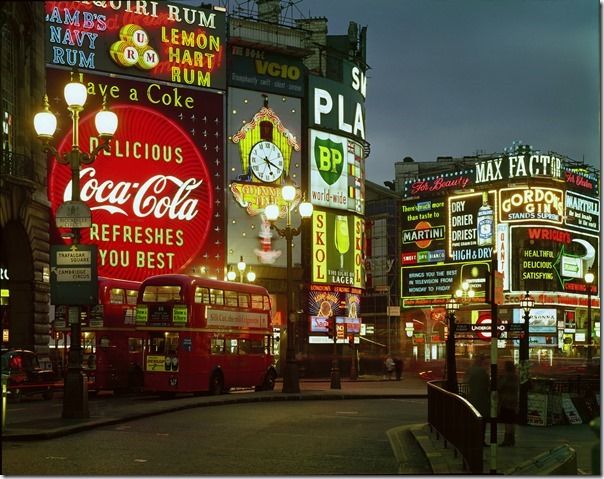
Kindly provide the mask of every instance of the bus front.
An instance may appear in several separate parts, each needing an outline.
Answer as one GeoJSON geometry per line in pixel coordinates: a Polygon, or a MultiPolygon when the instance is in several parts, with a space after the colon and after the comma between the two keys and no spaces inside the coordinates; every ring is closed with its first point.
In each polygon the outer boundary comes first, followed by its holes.
{"type": "Polygon", "coordinates": [[[185,338],[186,334],[185,329],[188,325],[189,313],[185,298],[184,285],[178,284],[151,285],[143,283],[136,309],[136,324],[137,330],[146,331],[144,354],[144,391],[158,393],[164,395],[172,395],[178,392],[186,392],[190,389],[180,378],[182,345],[186,348],[189,343],[190,339],[185,338]]]}

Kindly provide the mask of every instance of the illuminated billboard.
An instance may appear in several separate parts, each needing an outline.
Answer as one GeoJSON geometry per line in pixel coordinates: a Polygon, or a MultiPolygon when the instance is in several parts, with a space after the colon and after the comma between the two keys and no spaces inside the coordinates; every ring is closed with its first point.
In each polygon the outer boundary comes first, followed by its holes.
{"type": "Polygon", "coordinates": [[[525,155],[516,155],[493,157],[484,159],[480,158],[475,164],[475,176],[474,181],[476,185],[485,184],[489,184],[495,181],[505,181],[509,180],[514,181],[525,179],[540,177],[558,180],[564,179],[564,173],[562,159],[555,155],[543,154],[527,154],[525,155]]]}
{"type": "Polygon", "coordinates": [[[278,94],[295,97],[304,97],[304,77],[305,67],[301,59],[249,46],[230,44],[229,48],[228,63],[228,80],[229,86],[278,94]]]}
{"type": "Polygon", "coordinates": [[[309,87],[308,116],[309,126],[318,128],[361,140],[366,140],[366,118],[365,103],[367,84],[367,78],[364,71],[350,61],[342,60],[343,70],[343,77],[341,82],[320,76],[309,75],[309,87]]]}
{"type": "Polygon", "coordinates": [[[529,187],[525,186],[523,187],[503,188],[498,190],[499,198],[499,210],[500,220],[511,223],[514,222],[547,222],[561,225],[564,214],[564,192],[559,189],[548,188],[533,186],[529,187]]]}
{"type": "Polygon", "coordinates": [[[448,210],[448,226],[449,236],[448,251],[449,257],[453,262],[462,261],[472,261],[490,259],[495,239],[495,226],[497,222],[495,204],[495,192],[481,192],[450,196],[447,198],[448,210]]]}
{"type": "Polygon", "coordinates": [[[600,232],[600,204],[598,198],[590,197],[571,191],[567,190],[565,196],[565,204],[566,214],[564,217],[564,223],[573,228],[594,232],[600,232]]]}
{"type": "Polygon", "coordinates": [[[475,293],[475,302],[483,303],[488,296],[488,284],[487,280],[490,276],[491,263],[479,262],[468,262],[464,263],[452,263],[433,265],[415,265],[401,268],[401,295],[403,307],[437,304],[444,304],[456,290],[460,289],[463,282],[467,282],[475,293]]]}
{"type": "Polygon", "coordinates": [[[362,217],[349,214],[340,214],[314,209],[312,220],[312,269],[311,282],[316,283],[339,284],[360,288],[364,288],[363,243],[364,230],[362,217]]]}
{"type": "Polygon", "coordinates": [[[427,176],[420,178],[416,178],[405,181],[403,189],[403,197],[411,196],[416,197],[428,197],[443,196],[459,190],[470,189],[473,185],[474,170],[471,167],[462,171],[453,172],[445,175],[431,176],[427,176]]]}
{"type": "Polygon", "coordinates": [[[226,33],[225,12],[210,9],[163,2],[64,2],[46,1],[46,60],[49,65],[130,76],[152,80],[169,82],[184,86],[226,90],[226,64],[225,57],[226,33]]]}
{"type": "Polygon", "coordinates": [[[308,312],[310,313],[309,322],[309,332],[314,333],[328,333],[328,319],[335,318],[337,324],[345,324],[347,333],[352,334],[359,334],[361,325],[360,312],[360,295],[356,293],[350,293],[342,291],[346,288],[333,287],[320,287],[312,286],[308,296],[308,312]]]}
{"type": "MultiPolygon", "coordinates": [[[[82,165],[80,173],[80,197],[92,210],[92,227],[81,229],[82,243],[95,243],[99,249],[98,275],[139,281],[152,274],[201,271],[222,277],[224,251],[224,204],[217,192],[223,183],[223,95],[206,91],[86,74],[84,80],[88,90],[87,114],[80,119],[79,132],[82,149],[89,152],[97,145],[94,115],[101,107],[102,91],[111,91],[111,109],[118,115],[119,125],[111,144],[111,151],[100,153],[94,163],[82,165]],[[161,104],[163,94],[180,97],[183,106],[161,104]]],[[[53,218],[62,202],[71,200],[71,171],[69,166],[51,161],[48,175],[48,192],[53,218]]],[[[61,112],[64,108],[62,88],[69,80],[69,72],[48,68],[47,73],[48,94],[52,110],[61,112]]],[[[72,149],[71,123],[66,114],[59,121],[58,150],[63,153],[72,149]]],[[[53,244],[60,244],[63,231],[52,227],[53,244]]]]}
{"type": "Polygon", "coordinates": [[[540,291],[585,293],[584,275],[589,269],[596,274],[597,285],[597,272],[599,244],[599,236],[580,233],[556,227],[540,226],[511,226],[510,232],[512,248],[510,258],[512,265],[517,265],[512,270],[511,291],[540,291]]]}
{"type": "MultiPolygon", "coordinates": [[[[227,186],[228,238],[227,263],[232,264],[237,263],[242,255],[247,264],[286,267],[286,241],[270,228],[270,223],[264,215],[264,208],[270,203],[280,205],[279,226],[284,226],[287,207],[281,195],[281,189],[286,179],[290,178],[297,186],[301,188],[301,147],[300,143],[301,119],[301,99],[229,87],[228,102],[229,125],[230,130],[227,145],[227,186]]],[[[300,235],[293,239],[293,264],[300,264],[300,235]]],[[[294,211],[303,197],[299,188],[292,205],[294,211]]],[[[300,218],[296,212],[292,218],[298,222],[300,218]]]]}
{"type": "Polygon", "coordinates": [[[313,205],[351,211],[360,214],[364,214],[364,172],[363,149],[361,144],[341,136],[310,129],[309,153],[310,159],[310,176],[309,199],[313,205]]]}
{"type": "Polygon", "coordinates": [[[445,261],[446,231],[446,221],[445,198],[436,199],[404,200],[402,206],[401,222],[402,234],[401,242],[402,246],[401,265],[408,265],[426,263],[436,263],[445,261]]]}

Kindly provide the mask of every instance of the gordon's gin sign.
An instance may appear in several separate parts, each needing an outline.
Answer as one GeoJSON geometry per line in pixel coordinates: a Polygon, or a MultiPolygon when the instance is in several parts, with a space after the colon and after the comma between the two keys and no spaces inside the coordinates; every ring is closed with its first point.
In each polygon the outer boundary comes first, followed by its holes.
{"type": "MultiPolygon", "coordinates": [[[[80,165],[80,199],[90,207],[92,214],[92,226],[81,230],[82,243],[95,243],[99,249],[98,275],[138,280],[154,274],[177,272],[221,271],[221,253],[215,251],[217,241],[213,236],[223,228],[215,224],[216,218],[224,216],[216,208],[215,175],[209,168],[204,146],[197,144],[190,128],[186,129],[161,111],[140,105],[115,104],[110,107],[118,115],[119,124],[109,152],[101,152],[92,163],[80,165]]],[[[53,214],[60,204],[72,198],[72,186],[71,169],[52,160],[49,179],[49,195],[53,214]]],[[[92,113],[81,119],[79,135],[82,150],[91,152],[97,144],[94,120],[95,109],[91,108],[92,113]]],[[[59,151],[65,152],[71,148],[71,131],[67,131],[59,145],[59,151]]],[[[200,127],[200,138],[205,138],[200,127]]],[[[214,147],[212,157],[218,154],[214,147]]]]}

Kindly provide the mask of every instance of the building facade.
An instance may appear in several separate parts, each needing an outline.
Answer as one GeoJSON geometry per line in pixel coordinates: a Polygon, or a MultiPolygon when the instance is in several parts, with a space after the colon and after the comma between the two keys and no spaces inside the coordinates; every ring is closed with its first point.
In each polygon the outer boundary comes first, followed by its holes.
{"type": "Polygon", "coordinates": [[[600,341],[599,287],[600,241],[600,189],[597,171],[554,152],[539,152],[525,145],[515,144],[511,149],[500,154],[458,158],[441,158],[436,162],[420,165],[408,160],[398,164],[396,185],[402,186],[401,233],[401,318],[407,324],[414,323],[412,334],[405,339],[412,352],[412,357],[422,361],[441,360],[445,353],[445,338],[449,333],[445,302],[453,296],[461,305],[456,321],[462,324],[456,332],[457,355],[469,359],[480,350],[488,353],[493,301],[501,331],[498,341],[500,354],[518,359],[518,348],[521,332],[509,325],[523,322],[524,313],[519,304],[528,292],[536,302],[530,314],[529,337],[531,360],[551,366],[557,359],[586,358],[588,346],[596,357],[600,341]],[[590,286],[585,279],[588,272],[594,273],[595,280],[590,286]]]}
{"type": "Polygon", "coordinates": [[[48,353],[49,323],[49,232],[50,209],[46,190],[47,160],[34,136],[32,119],[39,106],[45,90],[44,53],[44,10],[42,2],[4,2],[0,7],[0,25],[2,38],[0,49],[2,75],[0,79],[2,129],[0,133],[2,148],[0,164],[0,310],[2,319],[3,345],[35,349],[43,353],[48,353]]]}

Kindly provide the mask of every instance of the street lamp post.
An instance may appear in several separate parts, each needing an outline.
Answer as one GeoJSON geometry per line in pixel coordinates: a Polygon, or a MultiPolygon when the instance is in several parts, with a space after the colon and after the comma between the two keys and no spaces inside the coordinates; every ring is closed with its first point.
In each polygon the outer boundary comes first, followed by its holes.
{"type": "Polygon", "coordinates": [[[447,381],[447,389],[454,394],[458,393],[457,377],[455,355],[455,328],[456,312],[460,306],[453,295],[446,303],[445,307],[447,312],[448,320],[448,331],[446,357],[447,381]]]}
{"type": "MultiPolygon", "coordinates": [[[[286,271],[286,301],[287,323],[287,339],[286,366],[284,372],[283,387],[282,392],[287,393],[300,393],[298,367],[295,356],[295,326],[294,319],[296,314],[292,309],[294,302],[292,298],[293,289],[292,284],[293,269],[292,266],[292,242],[294,237],[300,235],[301,231],[301,225],[296,228],[292,228],[291,221],[291,215],[292,203],[296,194],[296,188],[288,184],[281,189],[282,197],[286,204],[286,224],[285,228],[279,228],[273,223],[279,218],[279,206],[275,204],[266,205],[265,212],[266,218],[271,224],[271,228],[276,230],[279,235],[286,239],[287,246],[286,249],[287,256],[286,271]]],[[[302,219],[309,218],[312,216],[313,207],[311,203],[303,201],[299,205],[298,210],[302,219]]]]}
{"type": "Polygon", "coordinates": [[[237,268],[239,272],[240,282],[243,283],[243,275],[247,266],[244,260],[243,261],[243,256],[240,256],[240,260],[237,265],[237,268]]]}
{"type": "Polygon", "coordinates": [[[519,391],[519,423],[526,426],[528,419],[528,400],[529,378],[529,327],[530,313],[534,305],[534,301],[527,291],[524,297],[519,303],[524,313],[523,333],[520,340],[519,351],[520,370],[519,391]]]}
{"type": "MultiPolygon", "coordinates": [[[[59,163],[70,165],[72,177],[71,183],[72,193],[71,202],[80,203],[80,164],[91,164],[101,150],[110,151],[109,141],[115,133],[118,123],[117,115],[107,109],[104,100],[102,110],[95,115],[95,124],[101,141],[89,154],[81,150],[79,142],[79,116],[84,107],[87,97],[87,88],[81,81],[81,75],[72,73],[70,82],[64,87],[64,95],[67,107],[72,116],[72,147],[70,151],[60,154],[55,147],[50,144],[56,130],[57,122],[55,115],[49,110],[48,97],[44,97],[44,110],[36,114],[34,118],[34,127],[38,136],[44,143],[44,151],[52,154],[59,163]]],[[[70,321],[71,331],[71,342],[68,360],[68,369],[65,380],[64,389],[63,418],[89,418],[87,380],[82,368],[81,330],[79,308],[79,304],[75,309],[75,321],[70,321]]],[[[76,245],[80,242],[80,227],[72,227],[72,243],[76,245]]]]}
{"type": "MultiPolygon", "coordinates": [[[[243,259],[243,256],[240,256],[240,260],[237,264],[237,268],[239,272],[239,279],[242,284],[244,281],[244,274],[245,272],[245,277],[249,283],[253,283],[256,279],[256,275],[254,271],[253,272],[250,265],[246,274],[245,271],[248,266],[243,259]]],[[[232,269],[232,265],[229,265],[229,268],[227,272],[226,277],[228,281],[235,281],[237,277],[237,273],[232,269]]]]}
{"type": "Polygon", "coordinates": [[[587,307],[587,333],[586,337],[587,349],[587,363],[588,367],[591,366],[592,358],[592,305],[591,307],[592,284],[595,278],[594,274],[589,270],[585,275],[584,280],[585,280],[588,298],[587,307]]]}

